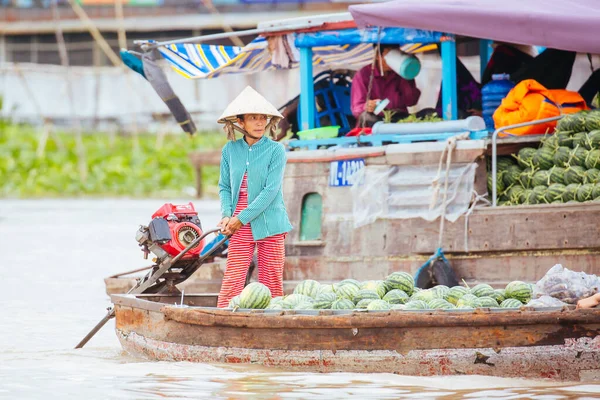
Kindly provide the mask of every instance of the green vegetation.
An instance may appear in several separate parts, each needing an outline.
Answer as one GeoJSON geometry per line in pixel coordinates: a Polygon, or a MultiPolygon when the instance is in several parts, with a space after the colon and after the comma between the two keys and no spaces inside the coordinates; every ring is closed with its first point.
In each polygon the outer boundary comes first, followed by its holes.
{"type": "MultiPolygon", "coordinates": [[[[111,196],[156,197],[188,196],[194,193],[195,181],[194,171],[188,156],[191,151],[202,149],[218,149],[226,143],[226,134],[216,132],[198,133],[193,137],[183,134],[169,135],[159,144],[155,135],[145,134],[134,136],[111,135],[104,133],[84,134],[82,140],[85,157],[80,157],[81,152],[77,150],[75,134],[60,132],[52,133],[43,147],[42,130],[0,120],[0,197],[40,197],[111,196]]],[[[203,167],[202,176],[207,194],[217,196],[216,186],[218,181],[218,166],[203,167]]]]}

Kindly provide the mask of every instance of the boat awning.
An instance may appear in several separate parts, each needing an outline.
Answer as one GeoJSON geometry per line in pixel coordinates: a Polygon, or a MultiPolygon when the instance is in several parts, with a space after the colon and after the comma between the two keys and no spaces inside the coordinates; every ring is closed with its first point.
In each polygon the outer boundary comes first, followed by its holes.
{"type": "Polygon", "coordinates": [[[359,27],[374,26],[426,29],[472,37],[520,44],[540,46],[584,53],[600,54],[600,26],[599,22],[600,10],[600,0],[579,0],[575,1],[555,0],[506,0],[499,2],[475,0],[394,0],[390,2],[349,6],[349,10],[359,27]]]}
{"type": "Polygon", "coordinates": [[[159,51],[175,71],[189,79],[213,78],[229,74],[247,74],[277,69],[297,68],[299,64],[299,48],[311,46],[313,55],[313,66],[332,68],[357,68],[372,62],[374,42],[400,44],[405,53],[413,53],[434,50],[443,37],[440,33],[415,29],[393,28],[378,29],[373,27],[366,29],[351,29],[298,33],[290,33],[267,38],[260,36],[244,47],[197,44],[172,44],[158,47],[159,51]]]}

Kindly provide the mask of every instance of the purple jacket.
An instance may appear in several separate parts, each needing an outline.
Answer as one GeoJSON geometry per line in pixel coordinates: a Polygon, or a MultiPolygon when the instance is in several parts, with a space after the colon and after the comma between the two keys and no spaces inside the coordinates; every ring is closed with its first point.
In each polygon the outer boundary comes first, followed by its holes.
{"type": "MultiPolygon", "coordinates": [[[[417,104],[421,93],[417,87],[414,80],[407,80],[392,71],[388,71],[383,77],[380,73],[379,68],[376,68],[373,78],[372,90],[370,96],[370,100],[377,99],[382,100],[386,98],[390,100],[390,102],[386,109],[390,109],[407,112],[407,107],[417,104]]],[[[365,109],[366,98],[372,66],[368,65],[360,69],[355,75],[352,81],[351,94],[351,109],[354,116],[358,117],[365,109]]]]}

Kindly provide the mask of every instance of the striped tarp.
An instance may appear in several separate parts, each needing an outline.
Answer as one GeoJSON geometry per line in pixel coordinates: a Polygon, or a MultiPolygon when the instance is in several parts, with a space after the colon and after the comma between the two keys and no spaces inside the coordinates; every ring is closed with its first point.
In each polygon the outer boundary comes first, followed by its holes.
{"type": "MultiPolygon", "coordinates": [[[[197,44],[174,44],[157,48],[164,58],[168,61],[174,70],[188,79],[213,78],[228,74],[248,74],[280,68],[272,64],[267,41],[264,37],[259,37],[244,47],[197,44]]],[[[354,66],[359,67],[367,64],[372,61],[373,53],[373,48],[372,44],[365,43],[353,45],[337,45],[313,47],[313,66],[325,66],[329,68],[354,66]]],[[[405,52],[413,53],[435,49],[435,44],[426,45],[410,44],[401,47],[405,52]]],[[[294,68],[298,67],[299,63],[295,62],[290,66],[294,68]]]]}

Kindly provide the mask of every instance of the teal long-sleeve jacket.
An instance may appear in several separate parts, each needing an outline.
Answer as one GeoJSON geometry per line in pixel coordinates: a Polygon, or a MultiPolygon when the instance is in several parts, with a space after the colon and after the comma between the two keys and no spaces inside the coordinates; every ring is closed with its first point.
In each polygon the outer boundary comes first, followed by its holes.
{"type": "Polygon", "coordinates": [[[219,189],[222,217],[231,217],[236,207],[239,197],[239,191],[244,174],[247,172],[248,195],[248,207],[239,213],[237,217],[243,225],[250,224],[255,241],[278,234],[289,232],[292,228],[285,206],[282,191],[284,171],[287,159],[283,145],[265,136],[250,147],[243,138],[228,142],[222,150],[220,169],[219,189]]]}

